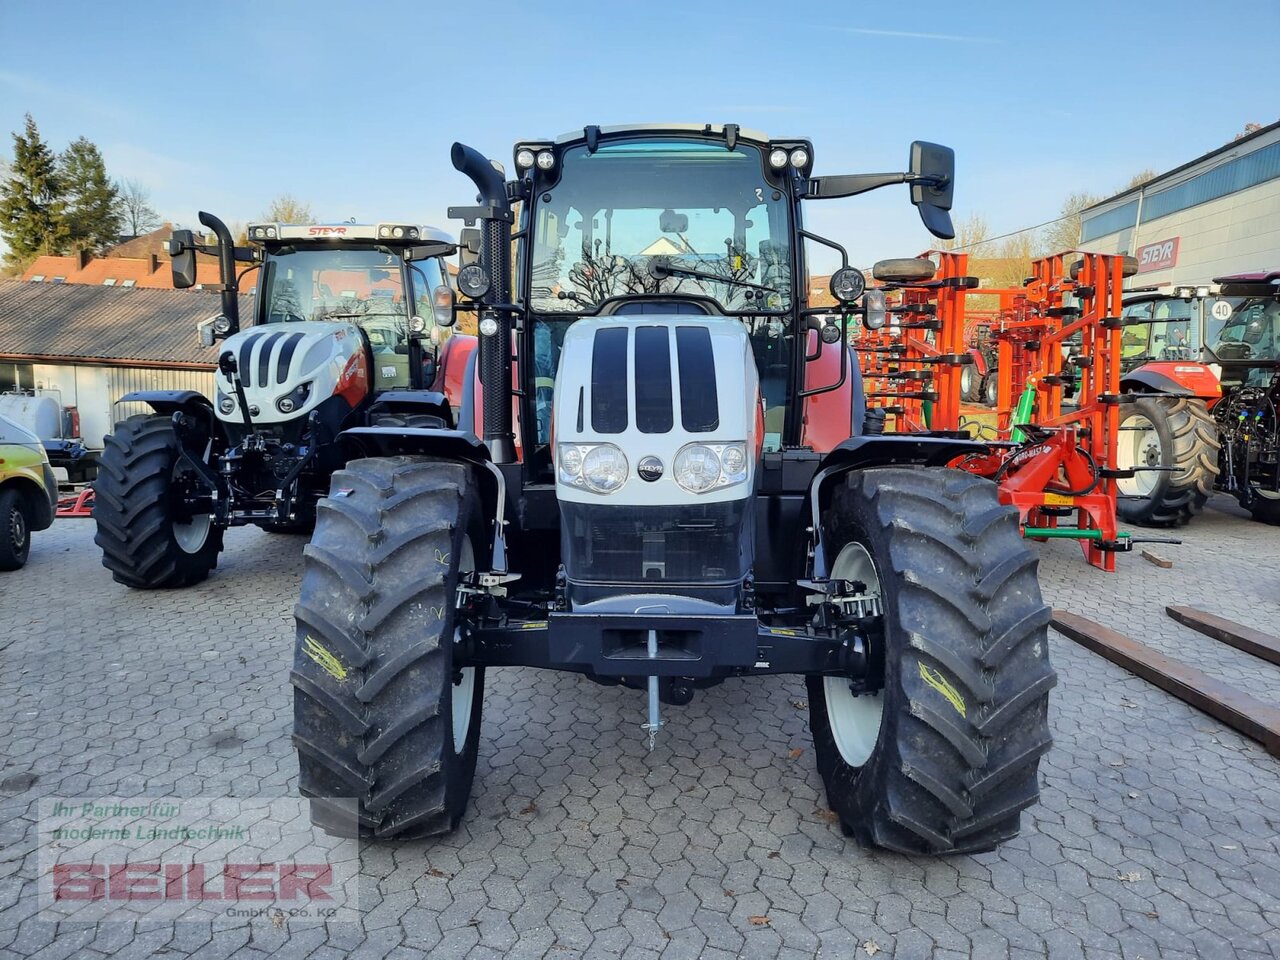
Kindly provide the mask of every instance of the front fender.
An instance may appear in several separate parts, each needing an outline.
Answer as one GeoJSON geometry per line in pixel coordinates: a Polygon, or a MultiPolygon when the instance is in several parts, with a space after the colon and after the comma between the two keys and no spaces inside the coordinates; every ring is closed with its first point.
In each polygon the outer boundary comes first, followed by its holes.
{"type": "Polygon", "coordinates": [[[1194,397],[1210,400],[1218,399],[1221,395],[1220,382],[1209,367],[1196,361],[1160,361],[1146,364],[1122,376],[1120,383],[1121,391],[1128,393],[1153,393],[1183,397],[1194,397]]]}
{"type": "Polygon", "coordinates": [[[988,453],[990,449],[986,444],[955,434],[940,432],[934,434],[866,435],[851,438],[841,443],[826,456],[810,482],[808,496],[813,544],[811,578],[824,581],[829,575],[829,563],[821,537],[821,517],[828,507],[833,487],[852,471],[885,466],[916,465],[922,468],[941,468],[963,455],[988,453]]]}
{"type": "Polygon", "coordinates": [[[211,417],[213,410],[212,403],[200,393],[190,390],[172,390],[170,391],[135,391],[122,396],[116,403],[133,402],[145,402],[159,414],[171,414],[179,411],[204,417],[211,417]]]}

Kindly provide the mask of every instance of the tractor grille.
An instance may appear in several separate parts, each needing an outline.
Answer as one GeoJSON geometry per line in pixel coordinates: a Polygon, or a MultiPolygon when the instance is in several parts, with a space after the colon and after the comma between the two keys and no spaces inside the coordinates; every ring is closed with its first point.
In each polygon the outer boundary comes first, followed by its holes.
{"type": "Polygon", "coordinates": [[[237,360],[240,377],[246,388],[267,388],[286,382],[294,353],[304,338],[303,333],[265,330],[251,331],[241,343],[237,360]]]}
{"type": "Polygon", "coordinates": [[[569,580],[579,582],[607,583],[669,588],[674,584],[739,583],[751,565],[750,533],[745,523],[750,499],[717,503],[651,506],[562,503],[562,551],[569,580]]]}

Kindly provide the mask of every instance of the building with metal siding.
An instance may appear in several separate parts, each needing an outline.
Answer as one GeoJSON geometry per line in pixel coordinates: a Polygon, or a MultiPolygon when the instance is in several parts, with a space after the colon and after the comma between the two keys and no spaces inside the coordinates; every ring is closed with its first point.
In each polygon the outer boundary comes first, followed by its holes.
{"type": "Polygon", "coordinates": [[[1127,287],[1206,283],[1216,276],[1280,268],[1280,122],[1276,122],[1086,209],[1082,215],[1082,248],[1103,253],[1127,253],[1140,258],[1140,273],[1127,282],[1127,287]]]}
{"type": "MultiPolygon", "coordinates": [[[[82,437],[89,449],[101,449],[103,436],[111,430],[115,421],[144,409],[139,405],[118,403],[119,398],[132,391],[150,389],[191,389],[212,397],[215,352],[199,346],[196,325],[219,311],[219,298],[208,292],[182,291],[9,281],[0,283],[0,392],[15,389],[51,393],[64,405],[78,408],[82,437]]],[[[242,298],[242,312],[250,312],[250,299],[242,298]]]]}

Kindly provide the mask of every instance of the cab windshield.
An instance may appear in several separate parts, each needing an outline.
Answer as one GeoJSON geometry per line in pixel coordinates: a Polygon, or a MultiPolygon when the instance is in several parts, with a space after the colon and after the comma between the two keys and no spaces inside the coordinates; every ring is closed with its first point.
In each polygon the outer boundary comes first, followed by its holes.
{"type": "Polygon", "coordinates": [[[355,322],[365,329],[376,352],[380,347],[391,349],[406,342],[408,316],[402,262],[395,254],[370,248],[302,249],[293,252],[268,255],[264,281],[266,288],[260,294],[263,307],[259,316],[266,322],[345,320],[355,322]]]}
{"type": "Polygon", "coordinates": [[[788,203],[782,191],[765,180],[761,150],[742,142],[731,152],[724,144],[687,140],[627,141],[601,145],[593,155],[582,145],[563,151],[559,183],[538,196],[534,210],[530,285],[532,310],[542,314],[591,312],[607,299],[631,295],[704,297],[715,301],[723,313],[757,314],[782,312],[791,309],[790,231],[788,203]]]}
{"type": "Polygon", "coordinates": [[[1233,359],[1258,359],[1273,360],[1280,359],[1280,300],[1273,298],[1253,298],[1242,301],[1235,309],[1217,336],[1215,352],[1233,359]]]}

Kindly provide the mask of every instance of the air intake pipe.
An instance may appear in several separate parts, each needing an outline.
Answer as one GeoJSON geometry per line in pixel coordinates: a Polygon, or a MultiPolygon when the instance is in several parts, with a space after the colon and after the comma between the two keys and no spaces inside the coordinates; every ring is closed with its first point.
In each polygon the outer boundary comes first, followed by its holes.
{"type": "Polygon", "coordinates": [[[495,463],[515,462],[515,453],[511,406],[511,316],[507,307],[511,302],[511,209],[501,168],[470,147],[456,142],[452,147],[451,158],[456,169],[470,178],[479,192],[482,245],[479,262],[490,278],[490,288],[481,301],[478,365],[483,393],[483,438],[495,463]]]}
{"type": "Polygon", "coordinates": [[[217,236],[221,284],[221,309],[223,314],[232,321],[231,332],[238,331],[240,326],[238,291],[236,280],[236,273],[234,241],[225,223],[212,214],[201,211],[198,215],[199,222],[210,229],[217,236]]]}

